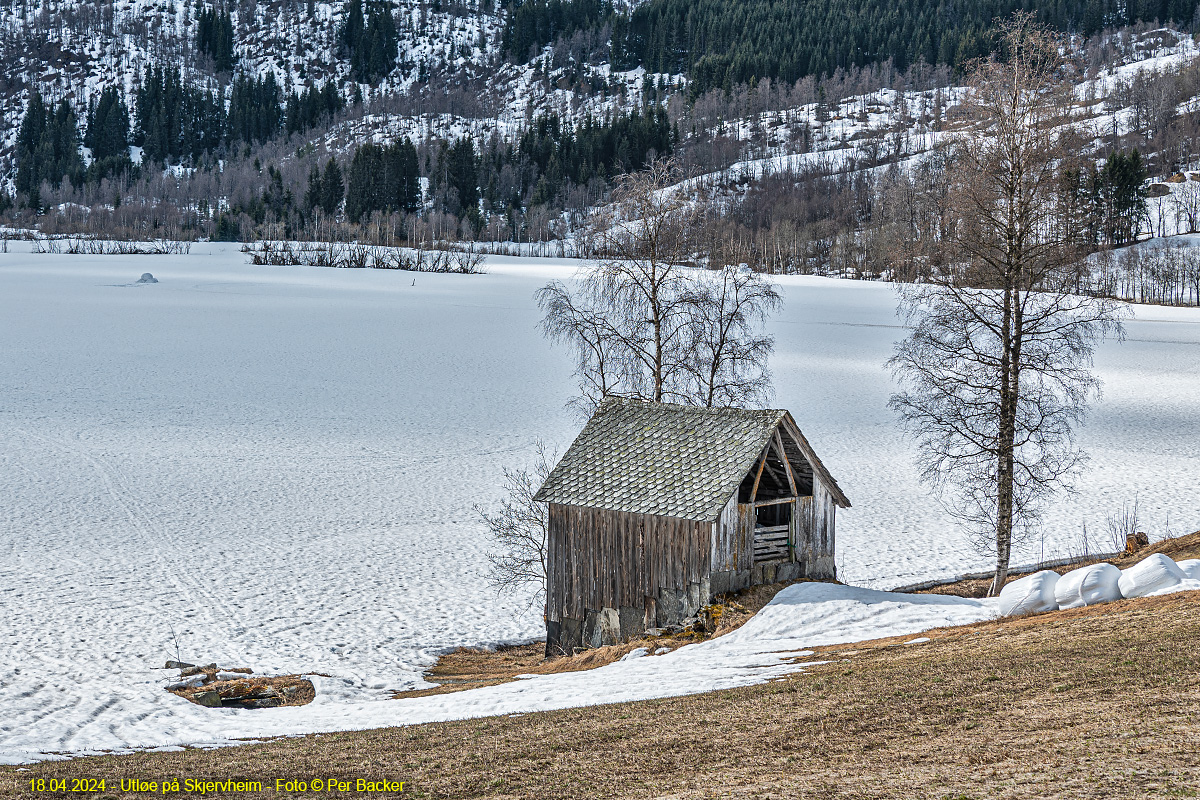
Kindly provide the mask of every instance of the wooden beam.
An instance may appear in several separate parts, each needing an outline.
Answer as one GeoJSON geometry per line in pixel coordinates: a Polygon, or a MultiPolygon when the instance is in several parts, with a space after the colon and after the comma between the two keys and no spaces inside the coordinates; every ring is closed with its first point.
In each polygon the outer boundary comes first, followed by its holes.
{"type": "Polygon", "coordinates": [[[769,458],[765,467],[764,476],[769,476],[774,483],[781,487],[786,487],[786,480],[785,476],[780,475],[773,466],[769,464],[769,458]]]}
{"type": "Polygon", "coordinates": [[[791,503],[798,498],[795,497],[784,497],[770,500],[758,501],[751,504],[754,508],[756,508],[780,504],[791,503]]]}
{"type": "Polygon", "coordinates": [[[784,465],[789,485],[793,496],[798,496],[796,481],[785,449],[783,443],[779,428],[777,427],[774,434],[774,442],[776,446],[784,465]]]}
{"type": "Polygon", "coordinates": [[[789,435],[800,451],[802,456],[808,461],[814,473],[814,480],[819,480],[833,496],[839,506],[846,508],[852,507],[850,502],[835,480],[822,463],[794,421],[789,414],[785,414],[782,423],[789,435]]]}
{"type": "Polygon", "coordinates": [[[749,499],[751,503],[755,502],[758,488],[764,468],[766,464],[766,458],[770,448],[769,443],[764,449],[759,461],[759,463],[752,489],[751,495],[749,499]]]}

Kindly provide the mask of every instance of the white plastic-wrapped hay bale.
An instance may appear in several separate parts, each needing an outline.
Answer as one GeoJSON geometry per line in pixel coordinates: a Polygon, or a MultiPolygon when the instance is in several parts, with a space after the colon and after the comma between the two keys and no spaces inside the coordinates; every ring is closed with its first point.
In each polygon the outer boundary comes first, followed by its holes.
{"type": "Polygon", "coordinates": [[[1005,616],[1016,616],[1053,610],[1059,608],[1055,595],[1055,588],[1060,576],[1052,570],[1044,570],[1013,581],[1003,588],[998,599],[1000,613],[1005,616]]]}
{"type": "Polygon", "coordinates": [[[1120,589],[1119,584],[1122,573],[1120,569],[1108,563],[1103,563],[1090,566],[1081,580],[1079,589],[1083,604],[1088,606],[1120,600],[1123,596],[1120,589]]]}
{"type": "Polygon", "coordinates": [[[1061,575],[1055,586],[1055,599],[1060,609],[1071,609],[1085,605],[1080,594],[1080,583],[1090,567],[1081,567],[1061,575]]]}
{"type": "Polygon", "coordinates": [[[1188,559],[1176,562],[1178,567],[1182,570],[1187,578],[1193,580],[1200,580],[1200,559],[1188,559]]]}
{"type": "Polygon", "coordinates": [[[1173,560],[1162,554],[1154,554],[1122,572],[1119,582],[1120,591],[1125,598],[1142,597],[1178,584],[1188,577],[1173,560]]]}
{"type": "Polygon", "coordinates": [[[1123,595],[1119,589],[1120,570],[1107,562],[1078,568],[1062,575],[1055,585],[1055,596],[1060,608],[1066,609],[1099,604],[1121,599],[1123,595]]]}

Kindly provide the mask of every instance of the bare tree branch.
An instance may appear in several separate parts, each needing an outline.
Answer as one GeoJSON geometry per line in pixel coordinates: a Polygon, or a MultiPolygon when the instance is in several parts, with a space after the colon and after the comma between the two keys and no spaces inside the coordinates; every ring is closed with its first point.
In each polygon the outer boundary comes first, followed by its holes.
{"type": "Polygon", "coordinates": [[[477,505],[475,509],[490,530],[493,546],[486,555],[490,565],[489,583],[501,593],[517,593],[532,585],[537,588],[529,604],[544,603],[546,574],[548,516],[547,505],[532,499],[549,475],[557,458],[557,453],[549,452],[544,443],[538,441],[535,446],[535,458],[531,466],[518,469],[505,469],[503,488],[507,496],[497,512],[491,513],[477,505]]]}

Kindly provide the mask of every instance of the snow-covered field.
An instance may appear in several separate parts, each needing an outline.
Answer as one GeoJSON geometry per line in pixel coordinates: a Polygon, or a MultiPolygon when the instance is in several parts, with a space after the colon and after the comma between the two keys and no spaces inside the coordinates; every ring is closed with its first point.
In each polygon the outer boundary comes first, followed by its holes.
{"type": "MultiPolygon", "coordinates": [[[[176,258],[0,254],[0,761],[48,753],[144,747],[443,718],[475,703],[498,712],[550,707],[580,693],[595,702],[632,697],[596,688],[621,676],[597,674],[588,693],[565,678],[454,701],[431,697],[414,706],[381,700],[389,689],[412,687],[444,647],[532,638],[540,632],[540,616],[517,601],[498,601],[482,580],[487,543],[472,504],[495,502],[501,468],[525,462],[539,436],[564,449],[581,423],[562,408],[572,391],[569,356],[541,340],[532,294],[546,279],[571,275],[571,263],[491,258],[486,275],[466,276],[248,266],[234,246],[204,245],[176,258]],[[245,711],[201,709],[161,691],[163,661],[178,656],[272,672],[325,672],[317,702],[299,709],[245,711]],[[160,283],[131,285],[146,270],[160,283]]],[[[883,588],[987,567],[915,481],[910,448],[885,406],[892,385],[882,365],[900,335],[889,286],[790,277],[785,311],[775,321],[777,406],[789,408],[855,506],[838,517],[839,570],[850,583],[883,588]]],[[[1032,561],[1078,549],[1083,520],[1094,534],[1107,514],[1136,495],[1151,535],[1200,528],[1200,310],[1139,307],[1126,342],[1106,344],[1097,360],[1106,391],[1082,436],[1094,459],[1078,496],[1065,499],[1017,560],[1032,561]]],[[[857,629],[835,614],[824,628],[809,599],[793,612],[815,625],[767,646],[728,643],[719,658],[704,649],[633,661],[679,663],[659,695],[756,681],[785,668],[771,650],[796,650],[857,629]],[[728,656],[743,645],[758,656],[728,656]]],[[[992,613],[979,605],[961,611],[933,610],[924,628],[992,613]]]]}

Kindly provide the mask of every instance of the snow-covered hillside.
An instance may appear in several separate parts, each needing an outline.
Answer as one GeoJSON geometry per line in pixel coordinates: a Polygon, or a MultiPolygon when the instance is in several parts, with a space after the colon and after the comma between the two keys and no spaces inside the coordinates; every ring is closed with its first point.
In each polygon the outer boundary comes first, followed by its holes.
{"type": "MultiPolygon", "coordinates": [[[[499,53],[503,8],[492,2],[433,4],[413,0],[397,0],[395,17],[399,42],[397,67],[375,85],[359,84],[369,113],[332,132],[328,141],[346,147],[373,138],[472,135],[482,140],[495,131],[507,137],[523,122],[539,113],[556,113],[567,119],[598,116],[635,104],[644,76],[642,69],[614,74],[607,64],[591,64],[580,72],[573,59],[547,50],[546,57],[524,65],[509,63],[499,53]],[[434,93],[421,98],[432,77],[434,93]],[[370,112],[399,105],[404,111],[370,112]],[[441,108],[469,106],[451,113],[441,108]]],[[[228,82],[230,74],[215,74],[211,60],[196,48],[198,6],[185,0],[116,0],[96,6],[71,0],[33,5],[12,0],[0,8],[0,61],[3,65],[0,119],[0,156],[10,155],[22,111],[32,86],[50,99],[69,98],[80,110],[106,86],[117,85],[130,98],[148,64],[182,68],[191,81],[217,89],[228,82]]],[[[235,30],[236,72],[260,77],[271,71],[286,94],[332,81],[346,94],[353,84],[349,61],[339,49],[339,32],[344,23],[345,5],[341,0],[302,3],[297,0],[248,1],[228,6],[235,30]]]]}
{"type": "MultiPolygon", "coordinates": [[[[527,462],[539,437],[563,450],[581,424],[563,408],[572,391],[569,357],[540,338],[533,292],[551,278],[570,279],[572,262],[492,258],[483,276],[248,266],[234,245],[198,244],[185,256],[77,256],[28,253],[14,242],[0,258],[0,339],[6,343],[0,390],[0,663],[0,753],[161,745],[164,729],[186,730],[198,709],[154,690],[153,710],[143,705],[168,657],[245,665],[261,672],[322,672],[328,702],[373,703],[391,690],[412,687],[444,647],[532,638],[541,632],[541,616],[519,598],[499,600],[482,579],[488,542],[472,504],[497,502],[502,468],[527,462]],[[160,283],[134,284],[148,270],[160,283]]],[[[838,518],[838,575],[860,586],[884,588],[988,567],[917,482],[911,450],[885,405],[893,385],[882,364],[900,336],[892,288],[884,284],[785,277],[786,309],[774,322],[777,406],[789,408],[855,505],[838,518]]],[[[1015,561],[1028,562],[1081,550],[1086,520],[1091,552],[1111,548],[1095,537],[1109,514],[1137,497],[1145,526],[1156,536],[1200,529],[1195,502],[1200,483],[1200,310],[1137,307],[1125,343],[1106,343],[1097,357],[1106,392],[1081,435],[1093,458],[1076,497],[1062,497],[1037,540],[1024,543],[1015,561]]]]}

